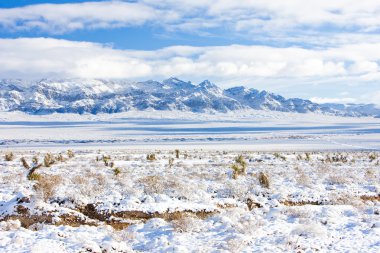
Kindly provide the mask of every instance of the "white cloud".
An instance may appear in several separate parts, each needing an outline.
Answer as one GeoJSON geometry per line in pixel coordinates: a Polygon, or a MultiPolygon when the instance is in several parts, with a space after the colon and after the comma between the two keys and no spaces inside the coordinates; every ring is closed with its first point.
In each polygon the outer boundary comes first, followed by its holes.
{"type": "Polygon", "coordinates": [[[16,39],[0,39],[0,78],[7,78],[37,79],[42,78],[119,78],[139,81],[148,79],[161,80],[173,76],[196,82],[209,79],[224,87],[236,85],[242,85],[279,92],[287,96],[313,97],[314,102],[373,102],[379,105],[378,95],[376,91],[380,90],[380,71],[378,65],[380,61],[380,43],[376,44],[372,43],[352,45],[346,45],[333,48],[319,49],[309,49],[294,47],[283,48],[264,46],[248,46],[238,45],[205,47],[173,46],[150,51],[136,50],[119,50],[103,44],[62,40],[50,38],[20,38],[16,39]],[[350,91],[350,94],[339,94],[344,91],[350,91]]]}
{"type": "Polygon", "coordinates": [[[239,45],[204,47],[176,46],[150,51],[128,50],[118,50],[101,44],[44,38],[21,38],[17,39],[0,39],[0,77],[44,77],[49,76],[103,78],[139,78],[143,79],[152,78],[164,78],[170,76],[179,76],[189,79],[211,78],[215,80],[221,80],[225,82],[229,80],[283,79],[288,80],[303,78],[319,82],[328,79],[338,79],[353,80],[359,83],[368,79],[380,81],[379,67],[376,62],[380,62],[380,43],[374,44],[347,45],[335,48],[319,49],[307,49],[294,47],[280,48],[265,46],[245,46],[239,45]]]}
{"type": "Polygon", "coordinates": [[[379,37],[376,33],[380,28],[380,1],[376,0],[340,0],[336,1],[326,0],[270,0],[243,0],[239,1],[223,0],[141,0],[132,3],[123,1],[91,2],[64,4],[39,4],[7,9],[0,9],[0,25],[7,29],[19,30],[36,29],[53,33],[63,33],[81,29],[89,29],[134,26],[149,24],[161,27],[168,31],[180,30],[185,32],[212,33],[211,28],[219,28],[230,36],[242,36],[256,40],[262,40],[296,42],[305,42],[315,44],[347,43],[350,39],[362,42],[378,41],[379,37]]]}
{"type": "Polygon", "coordinates": [[[159,19],[163,22],[168,22],[173,19],[177,18],[175,13],[171,12],[170,10],[166,11],[157,10],[151,7],[142,4],[114,1],[109,2],[92,2],[76,3],[54,4],[39,4],[7,9],[0,9],[0,23],[4,28],[12,30],[21,30],[36,29],[53,33],[63,33],[81,29],[111,28],[115,27],[138,26],[148,22],[152,22],[159,19]]]}
{"type": "Polygon", "coordinates": [[[321,104],[326,103],[336,103],[343,104],[354,103],[358,102],[357,99],[353,98],[343,97],[345,98],[327,98],[317,97],[313,97],[309,99],[309,100],[315,103],[321,104]]]}

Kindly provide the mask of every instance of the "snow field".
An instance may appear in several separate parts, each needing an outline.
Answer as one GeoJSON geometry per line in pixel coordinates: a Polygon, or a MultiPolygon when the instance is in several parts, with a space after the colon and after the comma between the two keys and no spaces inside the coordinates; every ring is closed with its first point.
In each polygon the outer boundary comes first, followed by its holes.
{"type": "Polygon", "coordinates": [[[9,252],[192,252],[278,252],[290,251],[311,252],[317,251],[356,252],[378,252],[380,248],[380,177],[379,152],[360,151],[340,152],[264,152],[196,149],[180,150],[178,159],[175,150],[143,149],[77,149],[73,158],[68,157],[67,150],[61,148],[54,150],[18,150],[3,149],[0,153],[0,251],[9,252]],[[49,151],[56,159],[61,152],[63,161],[57,161],[49,167],[42,166],[35,171],[39,176],[32,180],[27,179],[28,170],[23,167],[20,160],[23,156],[31,167],[33,157],[38,157],[38,163],[44,163],[44,157],[49,151]],[[239,155],[243,155],[247,165],[245,172],[232,179],[233,171],[231,167],[239,155]],[[259,173],[263,173],[269,178],[269,189],[260,184],[259,173]],[[5,154],[13,153],[13,161],[5,161],[5,154]],[[147,154],[154,154],[155,158],[151,161],[147,160],[147,154]]]}

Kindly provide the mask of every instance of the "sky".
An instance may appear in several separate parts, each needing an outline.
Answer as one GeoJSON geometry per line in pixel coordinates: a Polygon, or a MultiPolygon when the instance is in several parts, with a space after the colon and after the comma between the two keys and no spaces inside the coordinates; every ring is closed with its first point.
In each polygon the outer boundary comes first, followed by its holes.
{"type": "Polygon", "coordinates": [[[43,78],[82,78],[127,79],[132,81],[159,80],[175,77],[195,83],[207,79],[222,87],[243,86],[271,91],[290,97],[301,97],[317,102],[360,103],[380,103],[380,0],[239,0],[160,0],[106,1],[1,0],[0,5],[0,78],[38,79],[43,78]]]}

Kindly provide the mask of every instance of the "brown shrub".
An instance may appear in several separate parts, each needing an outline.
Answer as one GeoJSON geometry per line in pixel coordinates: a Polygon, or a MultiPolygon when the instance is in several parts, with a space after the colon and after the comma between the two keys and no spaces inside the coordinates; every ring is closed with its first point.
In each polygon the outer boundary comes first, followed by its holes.
{"type": "Polygon", "coordinates": [[[51,167],[51,164],[52,166],[55,162],[55,160],[52,154],[51,153],[47,153],[44,157],[44,166],[47,167],[51,167]]]}
{"type": "Polygon", "coordinates": [[[14,160],[14,156],[13,152],[8,152],[10,153],[6,153],[5,156],[5,161],[13,161],[14,160]]]}
{"type": "Polygon", "coordinates": [[[156,157],[154,153],[150,153],[152,154],[148,154],[146,158],[148,161],[152,161],[156,160],[156,157]]]}
{"type": "Polygon", "coordinates": [[[55,194],[58,187],[62,182],[62,177],[59,175],[42,175],[37,179],[37,183],[34,186],[35,191],[41,195],[45,201],[49,200],[55,194]]]}
{"type": "Polygon", "coordinates": [[[259,176],[259,181],[262,187],[269,188],[270,186],[269,178],[268,177],[265,173],[261,172],[260,171],[258,178],[259,176]]]}
{"type": "Polygon", "coordinates": [[[25,158],[23,156],[20,160],[24,168],[29,170],[30,168],[30,167],[25,158]]]}

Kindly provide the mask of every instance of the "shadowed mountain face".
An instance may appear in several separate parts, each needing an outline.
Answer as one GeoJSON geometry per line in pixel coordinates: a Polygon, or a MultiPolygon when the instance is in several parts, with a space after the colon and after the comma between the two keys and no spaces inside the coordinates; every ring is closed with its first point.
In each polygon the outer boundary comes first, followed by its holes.
{"type": "Polygon", "coordinates": [[[0,111],[21,111],[33,114],[44,114],[56,112],[61,113],[90,113],[94,114],[101,113],[113,113],[134,110],[147,110],[151,109],[163,111],[168,110],[173,110],[199,112],[225,112],[243,109],[250,109],[302,113],[313,112],[345,116],[380,116],[380,110],[371,104],[364,105],[322,104],[317,104],[307,100],[296,98],[287,99],[279,95],[254,89],[249,89],[241,86],[223,90],[214,84],[206,80],[197,85],[174,78],[170,78],[162,82],[153,81],[139,82],[100,80],[82,80],[78,79],[58,80],[43,80],[32,82],[20,80],[0,80],[0,111]]]}

